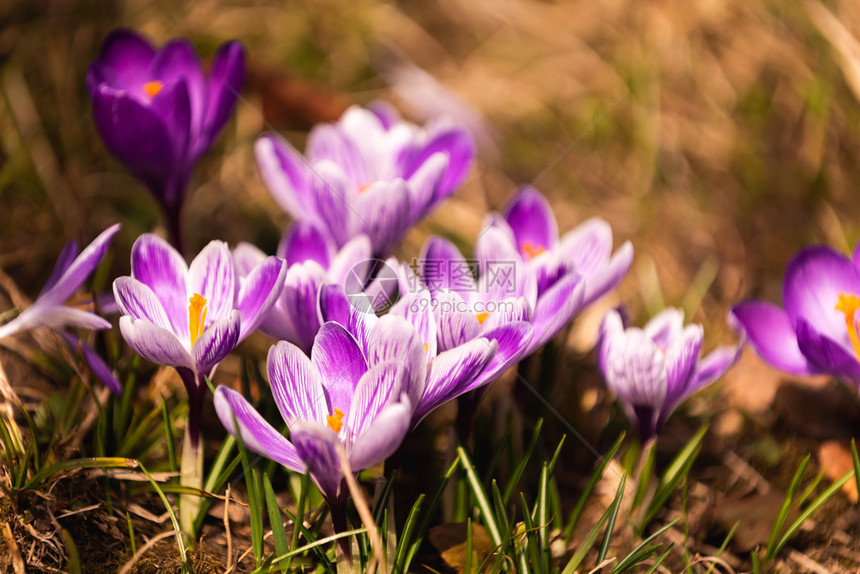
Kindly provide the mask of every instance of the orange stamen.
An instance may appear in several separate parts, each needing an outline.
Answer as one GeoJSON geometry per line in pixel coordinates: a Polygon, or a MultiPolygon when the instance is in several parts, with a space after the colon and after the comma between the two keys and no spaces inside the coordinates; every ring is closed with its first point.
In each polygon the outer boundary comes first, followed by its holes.
{"type": "Polygon", "coordinates": [[[335,408],[332,415],[327,415],[327,423],[328,427],[332,429],[335,433],[339,433],[343,426],[343,422],[342,421],[344,414],[339,408],[335,408]]]}
{"type": "Polygon", "coordinates": [[[208,310],[207,306],[207,302],[205,298],[199,294],[194,294],[189,300],[190,304],[188,308],[189,312],[189,326],[191,346],[195,342],[204,331],[206,318],[208,310]]]}
{"type": "Polygon", "coordinates": [[[547,250],[542,245],[536,244],[530,241],[525,241],[521,244],[521,248],[526,254],[529,259],[533,259],[537,257],[541,254],[547,250]]]}
{"type": "Polygon", "coordinates": [[[854,352],[860,362],[860,333],[858,333],[858,325],[855,319],[855,315],[860,305],[860,298],[856,295],[848,295],[843,293],[839,295],[837,303],[835,307],[836,310],[842,312],[845,316],[847,332],[855,351],[854,352]]]}
{"type": "Polygon", "coordinates": [[[482,325],[489,315],[489,312],[484,312],[482,313],[476,314],[476,317],[480,324],[482,325]]]}
{"type": "Polygon", "coordinates": [[[143,84],[143,91],[147,94],[150,99],[154,98],[163,88],[163,83],[159,81],[151,81],[143,84]]]}
{"type": "Polygon", "coordinates": [[[371,186],[371,184],[369,183],[364,183],[359,187],[358,192],[359,194],[363,193],[368,190],[371,186]]]}

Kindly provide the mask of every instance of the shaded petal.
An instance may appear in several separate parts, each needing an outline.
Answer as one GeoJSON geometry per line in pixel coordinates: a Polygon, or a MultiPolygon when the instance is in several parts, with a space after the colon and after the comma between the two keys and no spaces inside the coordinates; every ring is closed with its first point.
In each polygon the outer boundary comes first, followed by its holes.
{"type": "Polygon", "coordinates": [[[299,455],[295,447],[279,432],[273,427],[237,392],[224,386],[219,386],[216,390],[214,398],[215,410],[225,429],[233,435],[237,434],[236,425],[241,434],[241,438],[246,447],[253,451],[279,463],[295,472],[302,473],[306,472],[306,465],[299,455]]]}
{"type": "Polygon", "coordinates": [[[188,303],[186,281],[188,269],[184,259],[173,247],[160,237],[152,234],[143,234],[134,243],[131,254],[131,269],[132,277],[148,287],[161,304],[176,334],[180,336],[188,333],[188,303]]]}
{"type": "Polygon", "coordinates": [[[313,478],[327,500],[333,500],[338,496],[341,480],[340,461],[336,450],[341,446],[341,442],[337,435],[328,427],[318,423],[303,421],[298,421],[290,427],[291,435],[291,440],[295,447],[299,456],[305,461],[313,478]]]}
{"type": "MultiPolygon", "coordinates": [[[[361,186],[377,180],[378,176],[370,170],[365,158],[356,144],[339,126],[328,124],[317,124],[311,131],[308,137],[306,148],[306,154],[311,162],[329,161],[341,167],[352,188],[357,189],[361,186]]],[[[351,112],[347,111],[344,115],[344,119],[351,112]]],[[[368,134],[364,133],[362,137],[367,138],[368,134]]]]}
{"type": "Polygon", "coordinates": [[[585,278],[585,292],[583,306],[589,305],[617,286],[627,274],[632,264],[634,253],[632,243],[628,241],[622,245],[610,259],[609,263],[590,277],[585,278]]]}
{"type": "Polygon", "coordinates": [[[420,259],[420,279],[430,290],[433,295],[444,289],[454,289],[464,298],[477,291],[477,285],[472,272],[472,268],[454,244],[447,240],[436,236],[432,236],[425,242],[420,259]]]}
{"type": "Polygon", "coordinates": [[[353,336],[341,324],[329,322],[322,325],[316,337],[311,355],[311,362],[320,374],[322,383],[326,391],[331,409],[339,408],[345,415],[349,416],[352,398],[361,377],[367,372],[368,368],[365,358],[353,336]]]}
{"type": "Polygon", "coordinates": [[[860,272],[847,257],[826,246],[814,246],[803,249],[796,254],[787,267],[784,283],[783,297],[784,307],[792,325],[796,326],[801,318],[811,325],[815,331],[833,340],[849,345],[845,323],[845,315],[835,309],[840,294],[860,294],[860,272]]]}
{"type": "Polygon", "coordinates": [[[295,346],[283,341],[270,348],[267,361],[269,381],[274,399],[283,418],[291,426],[296,420],[308,420],[324,423],[329,412],[325,391],[319,374],[309,358],[295,346]]]}
{"type": "Polygon", "coordinates": [[[380,318],[370,332],[365,350],[368,363],[370,367],[394,360],[405,367],[405,388],[411,392],[419,393],[416,389],[423,391],[428,361],[425,349],[425,342],[409,321],[401,317],[387,315],[380,318]]]}
{"type": "Polygon", "coordinates": [[[718,348],[714,350],[699,361],[693,380],[687,392],[691,393],[710,384],[718,379],[730,368],[735,364],[740,357],[742,349],[742,345],[731,345],[718,348]]]}
{"type": "Polygon", "coordinates": [[[269,192],[281,208],[296,219],[320,220],[313,207],[310,185],[312,175],[300,153],[290,146],[281,138],[275,134],[264,134],[257,139],[254,149],[259,172],[269,192]]]}
{"type": "Polygon", "coordinates": [[[407,180],[410,197],[410,221],[414,223],[418,221],[432,209],[438,201],[438,189],[448,167],[448,157],[442,153],[435,153],[427,159],[411,177],[407,180]]]}
{"type": "Polygon", "coordinates": [[[374,253],[381,255],[390,253],[410,225],[410,201],[409,190],[405,182],[399,178],[393,181],[378,181],[373,183],[353,200],[353,207],[359,219],[357,228],[352,233],[362,233],[368,236],[374,248],[374,253]]]}
{"type": "Polygon", "coordinates": [[[356,333],[349,329],[351,306],[349,301],[341,285],[333,285],[329,284],[321,287],[319,297],[319,317],[322,323],[333,321],[347,327],[351,334],[356,337],[356,333]]]}
{"type": "Polygon", "coordinates": [[[120,224],[115,224],[98,235],[71,263],[66,263],[71,254],[67,247],[61,254],[57,264],[57,268],[63,265],[67,266],[59,277],[55,277],[56,268],[47,282],[52,286],[46,286],[38,298],[43,304],[57,304],[65,302],[78,288],[101,262],[106,252],[109,243],[120,228],[120,224]]]}
{"type": "Polygon", "coordinates": [[[201,154],[209,146],[228,119],[235,105],[242,86],[245,70],[245,58],[244,49],[239,41],[229,41],[220,46],[212,63],[210,74],[207,82],[205,114],[201,134],[196,147],[196,154],[201,154]]]}
{"type": "Polygon", "coordinates": [[[388,361],[374,366],[365,373],[355,388],[351,407],[345,423],[351,436],[350,443],[363,433],[367,428],[380,414],[389,403],[399,398],[406,373],[404,368],[395,361],[388,361]]]}
{"type": "Polygon", "coordinates": [[[556,335],[569,323],[571,319],[582,307],[582,302],[584,294],[584,284],[579,275],[575,273],[569,273],[540,297],[539,297],[530,321],[534,327],[534,337],[530,346],[531,351],[535,351],[556,335]]]}
{"type": "MultiPolygon", "coordinates": [[[[186,83],[190,104],[190,132],[195,135],[200,134],[205,110],[205,86],[201,63],[194,49],[186,39],[176,39],[165,44],[152,61],[150,71],[153,79],[159,80],[166,85],[175,82],[182,82],[186,83]]],[[[152,98],[153,103],[158,102],[160,93],[152,98]]],[[[196,159],[197,155],[193,150],[189,157],[196,159]]]]}
{"type": "Polygon", "coordinates": [[[194,372],[195,365],[191,356],[184,346],[172,332],[147,321],[134,318],[133,316],[125,315],[119,319],[119,325],[122,336],[131,348],[140,355],[149,361],[156,364],[177,367],[184,367],[194,372]]]}
{"type": "MultiPolygon", "coordinates": [[[[339,165],[327,160],[313,164],[314,173],[310,176],[310,201],[313,206],[312,210],[322,223],[320,227],[328,232],[330,236],[338,246],[343,245],[356,234],[364,231],[359,227],[361,223],[354,207],[349,204],[352,197],[349,193],[349,183],[343,169],[339,165]]],[[[312,218],[308,218],[313,224],[317,221],[312,218]]]]}
{"type": "Polygon", "coordinates": [[[81,339],[68,333],[62,331],[57,333],[76,351],[81,352],[93,375],[116,395],[122,395],[122,385],[112,370],[95,350],[81,339]]]}
{"type": "Polygon", "coordinates": [[[309,260],[316,262],[324,269],[328,269],[333,255],[335,251],[335,247],[332,243],[327,234],[322,233],[316,226],[302,221],[296,221],[287,228],[279,244],[277,254],[286,260],[289,266],[309,260]]]}
{"type": "Polygon", "coordinates": [[[409,168],[404,175],[409,178],[433,155],[440,152],[448,155],[448,169],[438,187],[435,203],[452,194],[464,181],[472,167],[476,151],[476,145],[470,134],[465,130],[457,126],[449,125],[438,129],[420,152],[413,157],[409,168]]]}
{"type": "Polygon", "coordinates": [[[319,265],[312,261],[306,261],[305,263],[297,264],[290,267],[287,272],[281,297],[284,311],[291,319],[295,328],[296,344],[309,351],[321,326],[318,308],[320,291],[326,280],[326,273],[319,265]]]}
{"type": "Polygon", "coordinates": [[[396,452],[409,429],[412,410],[409,400],[404,398],[401,402],[390,405],[382,411],[376,419],[371,422],[360,436],[356,438],[351,450],[349,459],[351,468],[355,471],[369,468],[383,461],[396,452]]]}
{"type": "MultiPolygon", "coordinates": [[[[479,338],[440,354],[430,362],[429,372],[426,386],[423,394],[416,403],[415,412],[412,418],[413,426],[418,424],[424,417],[437,407],[467,391],[476,387],[471,385],[498,354],[498,341],[479,338]]],[[[489,382],[488,378],[483,382],[489,382]]]]}
{"type": "Polygon", "coordinates": [[[38,298],[42,298],[59,280],[64,275],[66,271],[72,264],[78,253],[78,245],[77,241],[73,240],[67,243],[60,254],[49,278],[40,292],[38,298]]]}
{"type": "Polygon", "coordinates": [[[732,308],[730,315],[730,321],[736,328],[744,333],[755,350],[762,358],[779,369],[796,374],[809,374],[811,370],[808,360],[798,345],[798,338],[787,313],[782,309],[768,302],[760,301],[745,301],[732,308]]]}
{"type": "Polygon", "coordinates": [[[370,239],[365,235],[361,234],[350,239],[334,256],[328,269],[328,276],[331,282],[343,285],[349,273],[356,273],[356,279],[360,279],[363,286],[371,265],[372,247],[370,239]]]}
{"type": "Polygon", "coordinates": [[[801,351],[808,361],[814,372],[827,373],[850,380],[855,383],[860,383],[860,362],[855,354],[838,342],[831,339],[825,334],[817,332],[813,325],[803,318],[799,318],[796,326],[797,332],[797,343],[801,351]]]}
{"type": "Polygon", "coordinates": [[[577,272],[584,276],[587,281],[606,265],[610,257],[613,241],[611,227],[606,221],[598,217],[592,217],[562,236],[558,248],[561,256],[575,265],[577,272]]]}
{"type": "Polygon", "coordinates": [[[114,294],[120,310],[124,315],[130,315],[136,318],[150,322],[166,330],[172,331],[176,337],[186,337],[188,331],[180,333],[174,328],[161,303],[151,288],[133,278],[124,276],[116,279],[113,285],[114,294]]]}
{"type": "Polygon", "coordinates": [[[665,351],[666,355],[667,386],[665,406],[661,414],[664,418],[668,416],[670,408],[679,402],[690,393],[689,388],[696,371],[704,335],[702,325],[690,324],[684,330],[681,337],[677,340],[665,351]]]}
{"type": "Polygon", "coordinates": [[[90,66],[87,76],[87,84],[91,94],[95,91],[99,83],[105,82],[115,88],[123,88],[131,90],[138,89],[149,79],[149,67],[156,53],[154,47],[145,39],[130,29],[115,29],[107,36],[100,47],[99,56],[90,66]]]}
{"type": "Polygon", "coordinates": [[[437,326],[438,348],[441,351],[452,349],[478,336],[482,331],[482,326],[470,306],[458,293],[451,291],[442,291],[436,294],[434,310],[434,315],[437,326]]]}
{"type": "Polygon", "coordinates": [[[210,375],[212,369],[234,349],[240,340],[241,324],[242,313],[238,311],[232,311],[229,315],[220,319],[207,327],[194,343],[191,349],[191,354],[197,367],[196,372],[201,375],[210,375]]]}
{"type": "Polygon", "coordinates": [[[558,240],[558,226],[552,210],[546,198],[532,187],[518,189],[513,200],[503,211],[505,219],[513,232],[516,240],[516,247],[521,255],[526,259],[529,255],[529,251],[552,250],[558,240]]]}
{"type": "Polygon", "coordinates": [[[241,313],[241,326],[240,341],[256,329],[277,301],[284,284],[287,269],[284,261],[275,257],[269,257],[263,263],[259,264],[241,284],[237,300],[237,308],[241,313]]]}
{"type": "Polygon", "coordinates": [[[190,297],[195,294],[200,294],[206,299],[208,308],[206,321],[207,325],[211,324],[228,315],[234,308],[236,292],[236,275],[232,257],[227,244],[218,240],[213,240],[196,256],[190,265],[187,282],[187,296],[190,297]]]}
{"type": "Polygon", "coordinates": [[[528,351],[533,335],[533,326],[527,322],[523,321],[500,326],[482,333],[482,338],[498,345],[497,350],[489,363],[482,373],[475,378],[469,386],[467,390],[475,389],[491,382],[511,367],[528,351]]]}

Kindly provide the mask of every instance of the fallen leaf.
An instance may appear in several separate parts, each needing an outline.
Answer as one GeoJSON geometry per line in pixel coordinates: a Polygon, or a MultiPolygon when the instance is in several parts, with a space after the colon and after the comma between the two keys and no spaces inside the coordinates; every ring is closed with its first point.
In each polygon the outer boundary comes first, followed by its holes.
{"type": "MultiPolygon", "coordinates": [[[[834,481],[850,471],[853,467],[853,459],[849,444],[837,441],[828,441],[820,445],[818,452],[818,461],[827,478],[834,481]]],[[[858,493],[856,480],[849,480],[842,486],[842,490],[849,498],[853,502],[858,502],[858,493]]]]}
{"type": "MultiPolygon", "coordinates": [[[[466,544],[467,532],[465,523],[448,523],[431,528],[428,532],[428,539],[433,546],[440,554],[445,563],[459,572],[464,572],[466,563],[466,544]]],[[[492,553],[494,547],[484,527],[477,524],[472,524],[472,551],[471,564],[474,572],[484,559],[492,553]]]]}

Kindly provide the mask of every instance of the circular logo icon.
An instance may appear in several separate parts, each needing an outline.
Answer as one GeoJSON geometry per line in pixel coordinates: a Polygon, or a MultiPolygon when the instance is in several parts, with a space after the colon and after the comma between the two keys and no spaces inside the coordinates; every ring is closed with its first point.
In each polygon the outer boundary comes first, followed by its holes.
{"type": "Polygon", "coordinates": [[[361,261],[353,266],[348,273],[344,282],[344,288],[346,296],[352,306],[361,312],[378,314],[390,307],[396,299],[399,290],[397,272],[394,265],[384,260],[373,258],[361,261]]]}

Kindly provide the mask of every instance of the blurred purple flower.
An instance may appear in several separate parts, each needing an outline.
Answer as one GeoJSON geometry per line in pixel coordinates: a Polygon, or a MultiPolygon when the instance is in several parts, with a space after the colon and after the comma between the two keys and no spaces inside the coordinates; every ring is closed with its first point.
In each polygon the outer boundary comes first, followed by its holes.
{"type": "Polygon", "coordinates": [[[765,301],[752,300],[741,302],[732,309],[730,316],[738,328],[742,330],[760,356],[776,367],[794,374],[826,373],[860,386],[860,341],[857,311],[860,306],[860,244],[857,245],[851,259],[827,246],[812,246],[803,249],[796,254],[787,266],[783,288],[783,309],[765,301]]]}
{"type": "MultiPolygon", "coordinates": [[[[259,325],[260,331],[278,340],[286,340],[300,347],[306,354],[310,354],[316,335],[323,323],[319,308],[319,294],[324,285],[330,284],[343,286],[350,273],[357,274],[357,280],[363,285],[370,267],[371,247],[369,239],[362,235],[354,237],[338,250],[327,236],[308,223],[295,222],[286,231],[278,247],[277,255],[286,261],[287,269],[283,289],[278,299],[259,325]]],[[[235,248],[233,254],[239,276],[244,278],[250,274],[254,267],[267,257],[263,252],[251,244],[241,243],[235,248]]]]}
{"type": "Polygon", "coordinates": [[[71,334],[64,332],[59,332],[59,334],[69,345],[74,350],[80,353],[87,364],[92,374],[115,394],[122,395],[122,384],[116,376],[113,371],[95,350],[81,339],[71,334]]]}
{"type": "Polygon", "coordinates": [[[608,313],[601,326],[598,353],[599,364],[607,384],[616,394],[626,412],[635,425],[643,442],[654,436],[662,427],[673,410],[691,394],[718,379],[739,357],[740,345],[720,347],[700,360],[699,356],[703,340],[703,328],[695,323],[684,327],[682,310],[668,308],[657,315],[643,328],[625,328],[619,311],[613,310],[608,313]]]}
{"type": "Polygon", "coordinates": [[[120,29],[112,32],[103,42],[99,56],[90,66],[87,75],[87,83],[92,101],[95,123],[107,147],[133,174],[145,184],[165,209],[173,241],[179,241],[179,215],[191,171],[225,124],[236,102],[244,75],[244,54],[241,44],[234,41],[223,44],[215,57],[209,74],[205,75],[200,61],[190,43],[183,39],[172,40],[159,51],[134,31],[120,29]]]}
{"type": "Polygon", "coordinates": [[[120,227],[117,223],[104,231],[78,255],[77,241],[70,241],[62,251],[48,280],[34,303],[5,325],[0,326],[0,339],[16,333],[42,327],[57,329],[68,327],[76,327],[91,330],[106,329],[110,327],[110,323],[87,309],[66,305],[67,302],[100,263],[106,252],[109,243],[120,227]]]}
{"type": "Polygon", "coordinates": [[[258,164],[267,187],[281,207],[296,219],[306,221],[325,231],[338,246],[344,246],[354,235],[363,234],[370,238],[375,255],[382,255],[391,252],[406,230],[431,211],[441,201],[451,195],[466,177],[473,163],[475,148],[472,138],[466,131],[446,121],[439,121],[420,128],[388,113],[384,117],[364,109],[353,107],[346,111],[337,124],[317,125],[310,133],[304,158],[275,135],[267,134],[258,139],[255,147],[258,164]]]}
{"type": "Polygon", "coordinates": [[[286,273],[286,264],[274,256],[264,259],[242,280],[238,281],[230,251],[223,241],[211,241],[188,266],[180,254],[165,241],[150,233],[138,238],[131,251],[131,277],[120,277],[114,281],[114,293],[122,315],[119,324],[123,337],[136,352],[153,363],[175,367],[183,380],[189,395],[189,428],[192,444],[196,447],[199,430],[199,415],[206,389],[204,378],[212,375],[217,365],[249,334],[254,331],[277,299],[286,273]]]}
{"type": "Polygon", "coordinates": [[[533,335],[527,345],[504,359],[509,366],[521,357],[532,354],[558,333],[581,308],[584,291],[582,280],[576,272],[566,269],[559,273],[551,287],[539,293],[535,275],[529,271],[517,252],[490,228],[479,244],[478,259],[467,261],[452,243],[439,237],[431,237],[424,246],[419,263],[422,283],[427,285],[432,295],[440,348],[449,349],[478,336],[486,337],[496,329],[513,322],[524,321],[533,325],[533,335]],[[478,279],[471,273],[477,267],[478,279]]]}
{"type": "Polygon", "coordinates": [[[240,394],[223,386],[218,387],[215,398],[215,408],[222,423],[231,434],[241,433],[241,437],[248,448],[300,473],[308,471],[330,505],[336,529],[342,529],[341,517],[346,494],[338,451],[342,449],[353,473],[374,466],[395,452],[409,429],[412,411],[404,368],[397,360],[374,361],[374,357],[365,357],[354,338],[339,324],[330,321],[323,326],[314,344],[310,359],[296,346],[283,341],[271,347],[268,357],[268,376],[275,402],[289,430],[289,440],[263,418],[240,394]]]}
{"type": "Polygon", "coordinates": [[[633,257],[633,246],[628,240],[612,255],[613,237],[612,230],[607,222],[599,218],[591,218],[559,238],[557,222],[548,201],[534,188],[527,188],[516,193],[513,201],[499,214],[488,214],[489,223],[476,243],[479,254],[488,243],[507,244],[506,250],[496,247],[488,250],[518,258],[526,263],[526,269],[535,274],[539,296],[549,290],[566,271],[574,271],[580,275],[584,284],[584,293],[581,307],[587,306],[617,286],[630,269],[633,257]]]}

